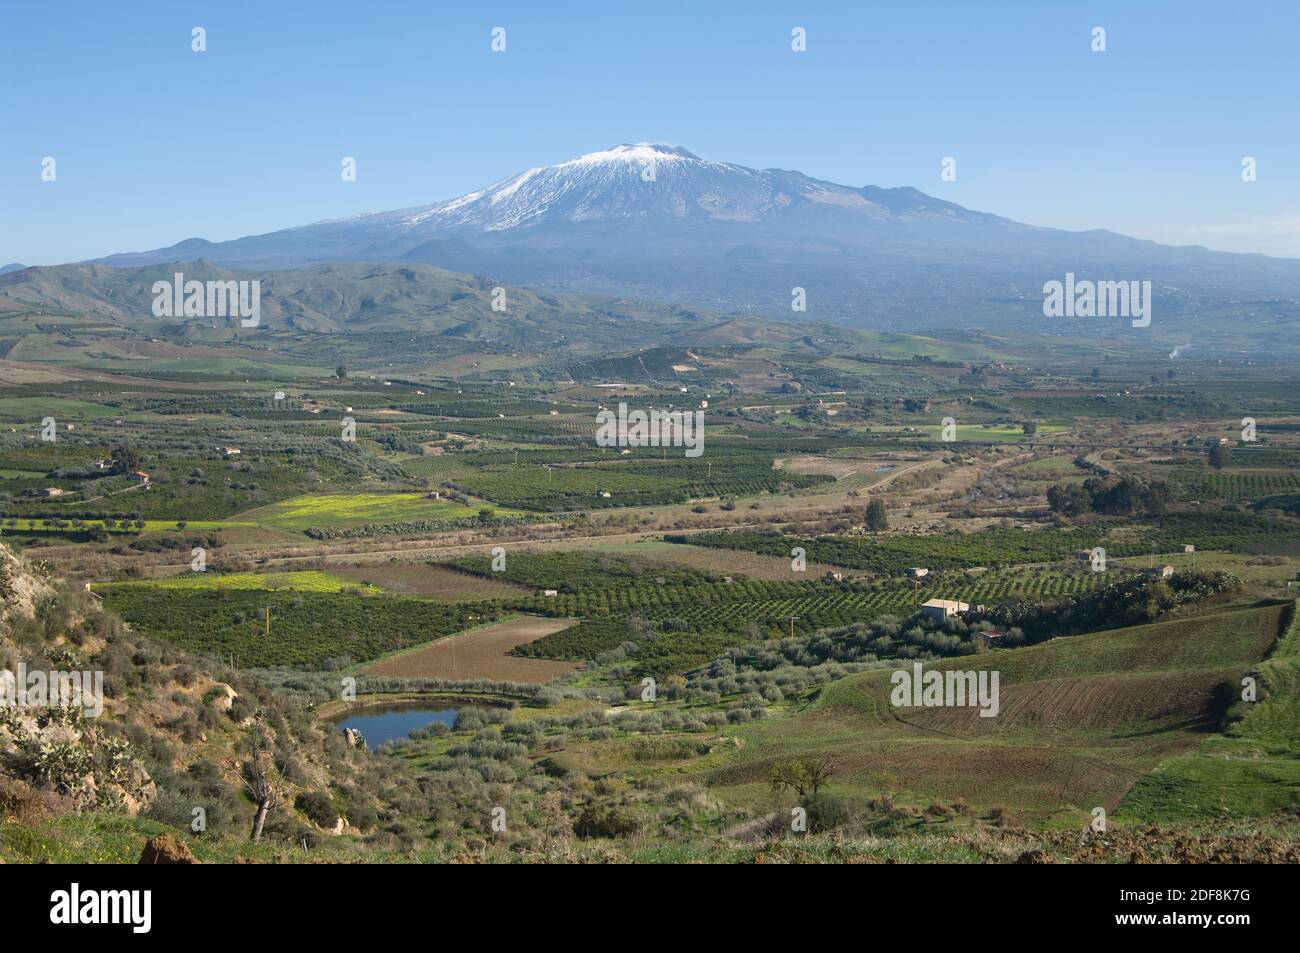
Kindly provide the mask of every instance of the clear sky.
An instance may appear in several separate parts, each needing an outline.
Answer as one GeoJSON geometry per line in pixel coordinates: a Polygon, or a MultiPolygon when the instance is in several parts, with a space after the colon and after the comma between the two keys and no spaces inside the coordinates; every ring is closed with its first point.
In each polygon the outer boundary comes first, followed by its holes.
{"type": "Polygon", "coordinates": [[[515,172],[624,142],[653,141],[681,144],[699,155],[759,167],[786,167],[844,184],[909,185],[962,204],[1031,223],[1072,229],[1103,228],[1163,241],[1300,258],[1300,2],[1004,0],[837,2],[520,2],[136,2],[5,3],[0,21],[0,69],[6,93],[0,128],[0,263],[50,264],[162,246],[193,236],[221,240],[327,219],[448,199],[515,172]],[[344,155],[357,158],[358,181],[344,184],[338,172],[344,155]],[[792,52],[789,32],[798,25],[807,30],[807,53],[792,52]],[[191,52],[191,28],[207,30],[207,53],[191,52]],[[1243,156],[1257,159],[1258,181],[1241,182],[1243,156]],[[490,51],[490,30],[505,27],[507,51],[490,51]],[[957,159],[957,181],[940,181],[940,161],[957,159]],[[1090,49],[1094,26],[1106,28],[1107,52],[1090,49]],[[57,181],[41,181],[41,162],[55,157],[57,181]]]}

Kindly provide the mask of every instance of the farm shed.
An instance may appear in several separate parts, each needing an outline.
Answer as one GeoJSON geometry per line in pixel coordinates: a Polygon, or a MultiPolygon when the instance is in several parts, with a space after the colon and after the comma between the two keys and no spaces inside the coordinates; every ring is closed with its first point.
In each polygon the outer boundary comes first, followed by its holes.
{"type": "Polygon", "coordinates": [[[960,613],[969,611],[970,607],[968,603],[953,600],[933,599],[923,604],[921,608],[921,614],[927,618],[942,622],[960,613]]]}

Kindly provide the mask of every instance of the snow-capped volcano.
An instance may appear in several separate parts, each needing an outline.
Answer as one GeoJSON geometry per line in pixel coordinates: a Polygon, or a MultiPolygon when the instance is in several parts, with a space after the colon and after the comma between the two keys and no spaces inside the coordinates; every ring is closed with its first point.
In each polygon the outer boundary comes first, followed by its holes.
{"type": "Polygon", "coordinates": [[[808,202],[871,218],[883,219],[898,216],[937,215],[950,220],[973,214],[955,205],[931,199],[914,190],[859,189],[818,181],[793,171],[752,169],[735,164],[702,159],[684,148],[645,142],[619,145],[550,166],[532,168],[450,201],[369,217],[353,218],[353,222],[368,220],[411,233],[463,229],[497,232],[533,225],[635,219],[683,220],[692,218],[738,222],[757,222],[769,216],[785,214],[808,202]]]}
{"type": "Polygon", "coordinates": [[[532,168],[460,198],[423,208],[403,218],[397,225],[447,227],[474,226],[490,231],[519,227],[554,213],[574,222],[621,215],[646,214],[657,208],[671,214],[685,214],[686,208],[677,192],[683,189],[696,193],[697,200],[708,198],[701,179],[722,176],[737,166],[703,161],[685,149],[640,142],[591,153],[556,165],[532,168]],[[663,187],[651,190],[646,186],[662,183],[663,187]]]}
{"type": "Polygon", "coordinates": [[[625,295],[777,317],[831,319],[884,328],[1021,325],[1042,319],[1042,287],[1068,273],[1104,280],[1148,279],[1167,288],[1160,306],[1167,312],[1217,299],[1242,300],[1262,292],[1288,297],[1300,296],[1300,262],[1158,245],[1102,231],[1074,233],[1025,225],[927,195],[916,189],[839,185],[792,170],[760,169],[700,157],[683,148],[642,142],[615,146],[552,165],[531,168],[458,198],[400,210],[362,215],[217,243],[194,239],[150,252],[111,256],[98,262],[122,268],[202,258],[225,267],[274,269],[334,261],[425,263],[537,288],[625,295]],[[807,311],[791,311],[792,289],[804,288],[807,311]]]}

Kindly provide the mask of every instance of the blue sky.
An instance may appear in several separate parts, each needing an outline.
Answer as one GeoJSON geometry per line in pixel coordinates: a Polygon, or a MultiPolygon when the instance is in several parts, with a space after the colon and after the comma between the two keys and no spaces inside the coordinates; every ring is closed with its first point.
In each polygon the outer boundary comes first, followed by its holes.
{"type": "Polygon", "coordinates": [[[1102,227],[1155,240],[1300,257],[1300,76],[1295,64],[1300,3],[1101,2],[792,2],[518,3],[97,2],[7,5],[0,27],[0,68],[9,94],[0,126],[0,263],[50,264],[165,245],[193,236],[222,240],[325,219],[449,199],[520,170],[632,140],[680,144],[702,156],[754,166],[791,168],[844,184],[911,185],[938,196],[1031,223],[1074,229],[1102,227]],[[341,157],[357,157],[358,182],[340,181],[341,157]],[[1258,160],[1258,182],[1241,182],[1242,156],[1258,160]],[[808,52],[789,49],[793,26],[807,28],[808,52]],[[957,158],[957,182],[940,181],[942,157],[957,158]],[[193,26],[207,29],[207,53],[189,49],[193,26]],[[493,26],[506,28],[507,52],[488,49],[493,26]],[[1093,26],[1107,28],[1107,52],[1089,49],[1093,26]],[[57,182],[41,182],[41,160],[57,160],[57,182]]]}

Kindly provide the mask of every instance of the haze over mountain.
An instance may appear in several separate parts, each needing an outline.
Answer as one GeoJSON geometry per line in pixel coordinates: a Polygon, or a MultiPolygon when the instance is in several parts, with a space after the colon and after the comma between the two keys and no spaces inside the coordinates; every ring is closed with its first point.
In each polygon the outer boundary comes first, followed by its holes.
{"type": "MultiPolygon", "coordinates": [[[[1155,298],[1152,336],[1195,331],[1195,325],[1231,316],[1286,323],[1300,317],[1300,261],[1160,245],[1104,231],[1072,232],[1026,225],[929,196],[915,189],[843,186],[784,169],[759,170],[698,157],[683,148],[642,143],[615,147],[559,164],[531,169],[451,201],[324,222],[218,243],[195,237],[165,249],[107,256],[96,263],[127,267],[195,259],[246,269],[279,269],[329,261],[419,262],[544,289],[634,295],[702,307],[753,312],[784,320],[831,320],[863,327],[908,330],[977,326],[1006,329],[1034,320],[1036,331],[1050,330],[1042,313],[1042,284],[1070,273],[1098,280],[1151,280],[1155,298]],[[807,312],[791,311],[794,287],[806,289],[807,312]]],[[[1113,334],[1128,323],[1112,319],[1081,319],[1096,322],[1097,334],[1113,334]]],[[[1091,333],[1076,320],[1062,331],[1091,333]]]]}

